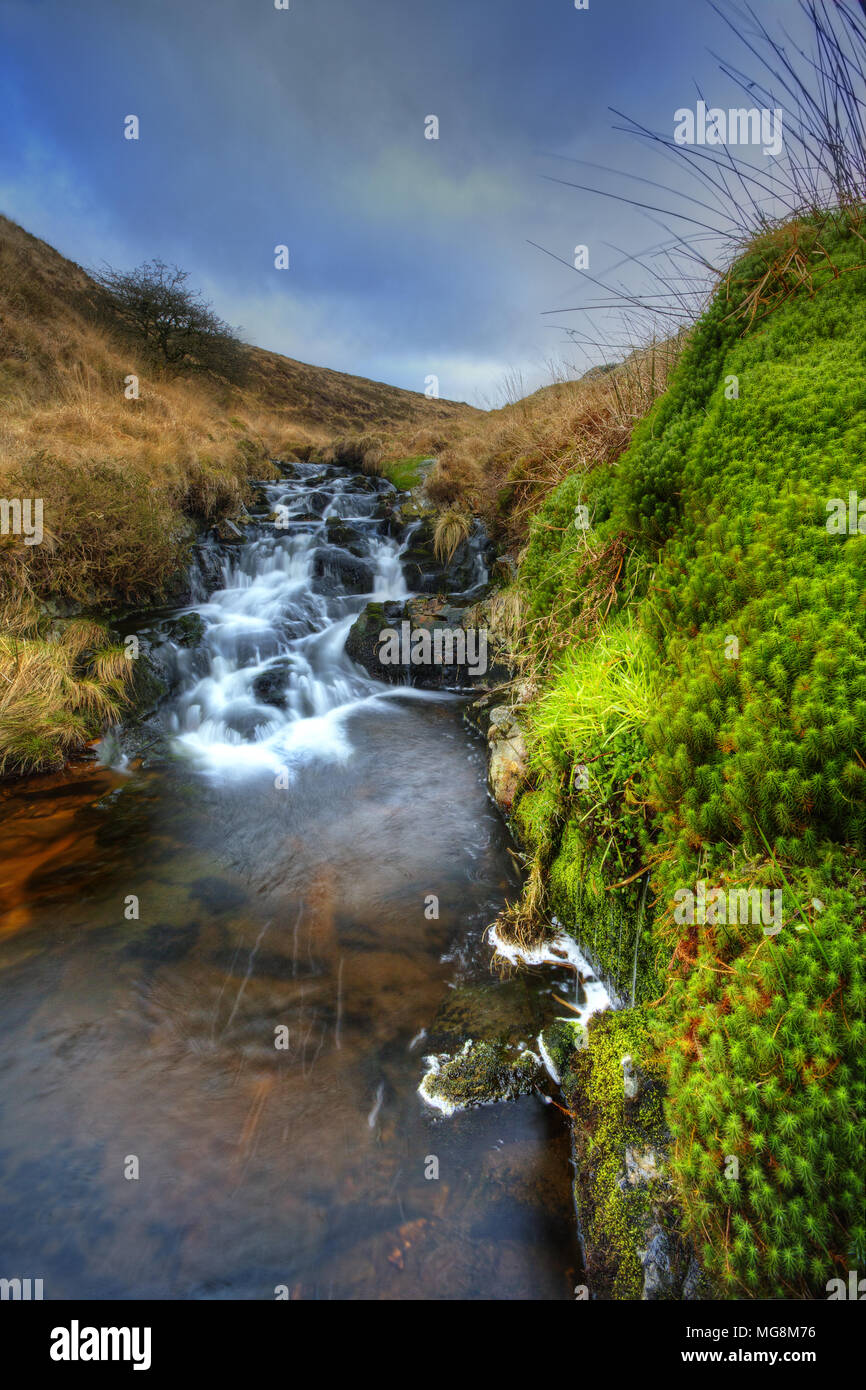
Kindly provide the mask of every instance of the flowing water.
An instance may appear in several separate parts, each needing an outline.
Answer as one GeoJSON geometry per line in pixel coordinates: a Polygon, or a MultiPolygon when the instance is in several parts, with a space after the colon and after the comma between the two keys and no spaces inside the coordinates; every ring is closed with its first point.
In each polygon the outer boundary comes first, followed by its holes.
{"type": "Polygon", "coordinates": [[[441,1118],[417,1094],[426,1049],[455,1043],[465,1030],[531,1043],[573,977],[552,969],[502,982],[490,974],[485,928],[518,886],[504,826],[486,794],[483,749],[462,726],[457,699],[378,684],[347,659],[343,644],[353,617],[369,599],[406,596],[400,556],[408,538],[387,520],[388,486],[316,465],[297,465],[293,477],[266,487],[261,517],[224,562],[221,587],[194,605],[205,631],[196,647],[172,646],[174,688],[149,732],[147,754],[109,767],[93,762],[6,788],[0,803],[0,1033],[0,1276],[43,1278],[45,1298],[274,1298],[276,1289],[295,1298],[564,1298],[579,1277],[566,1135],[558,1111],[538,1095],[441,1118]]]}

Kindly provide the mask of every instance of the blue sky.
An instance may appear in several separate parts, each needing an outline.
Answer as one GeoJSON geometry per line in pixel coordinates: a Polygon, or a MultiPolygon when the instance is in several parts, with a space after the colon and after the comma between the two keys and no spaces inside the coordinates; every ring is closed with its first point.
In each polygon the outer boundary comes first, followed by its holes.
{"type": "MultiPolygon", "coordinates": [[[[608,354],[575,355],[558,325],[575,320],[545,312],[575,303],[574,246],[587,244],[594,275],[658,243],[665,235],[652,221],[621,204],[551,182],[551,174],[628,193],[624,178],[566,163],[564,157],[676,182],[682,173],[632,137],[614,130],[613,105],[649,127],[671,131],[675,109],[695,103],[696,85],[722,106],[736,95],[709,49],[741,58],[735,41],[704,0],[590,0],[589,11],[576,11],[572,0],[292,0],[286,12],[267,0],[0,0],[0,79],[4,93],[0,147],[0,210],[81,264],[130,266],[154,256],[185,266],[224,319],[241,326],[246,340],[309,361],[423,391],[426,376],[437,375],[442,396],[498,405],[506,374],[519,374],[528,390],[548,379],[548,361],[561,358],[581,369],[608,354]],[[140,140],[123,139],[123,121],[131,113],[140,117],[140,140]],[[274,270],[275,245],[290,246],[291,269],[274,270]],[[439,140],[424,139],[425,116],[439,118],[439,140]]],[[[763,20],[792,17],[793,0],[754,0],[763,20]]]]}

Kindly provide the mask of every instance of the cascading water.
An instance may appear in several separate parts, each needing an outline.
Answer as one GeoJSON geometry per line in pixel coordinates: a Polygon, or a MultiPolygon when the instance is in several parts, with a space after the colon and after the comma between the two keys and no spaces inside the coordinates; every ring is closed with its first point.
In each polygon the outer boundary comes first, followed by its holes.
{"type": "Polygon", "coordinates": [[[344,654],[345,638],[354,619],[367,602],[402,599],[408,596],[400,560],[412,531],[411,527],[399,542],[386,533],[383,503],[394,490],[386,481],[361,478],[323,465],[295,464],[293,478],[261,487],[272,519],[252,522],[253,538],[223,563],[223,586],[195,609],[205,624],[204,642],[196,652],[178,651],[180,691],[169,714],[169,728],[179,748],[215,768],[288,768],[311,755],[345,758],[351,750],[345,729],[345,719],[366,703],[422,692],[397,691],[368,677],[344,654]]]}

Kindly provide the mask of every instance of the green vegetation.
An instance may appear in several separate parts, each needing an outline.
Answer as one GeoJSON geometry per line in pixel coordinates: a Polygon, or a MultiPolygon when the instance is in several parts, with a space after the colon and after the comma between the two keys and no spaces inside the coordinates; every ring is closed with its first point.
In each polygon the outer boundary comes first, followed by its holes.
{"type": "Polygon", "coordinates": [[[478,1041],[467,1039],[460,1053],[453,1057],[443,1056],[437,1063],[437,1068],[429,1072],[423,1081],[423,1090],[429,1101],[456,1108],[465,1108],[513,1098],[532,1091],[537,1080],[539,1065],[537,1057],[527,1049],[520,1053],[502,1043],[484,1040],[478,1041]]]}
{"type": "Polygon", "coordinates": [[[126,705],[132,665],[126,658],[123,648],[110,644],[105,625],[79,619],[64,624],[60,630],[51,631],[31,620],[24,639],[6,634],[0,635],[0,668],[6,677],[0,689],[0,776],[11,770],[26,772],[59,765],[72,753],[81,750],[106,724],[116,720],[126,705]]]}
{"type": "Polygon", "coordinates": [[[424,475],[424,470],[422,466],[427,460],[425,455],[417,454],[396,460],[386,461],[383,467],[384,474],[398,491],[408,491],[422,483],[424,475]]]}
{"type": "Polygon", "coordinates": [[[762,233],[733,267],[695,330],[669,385],[616,465],[575,471],[537,512],[518,579],[525,601],[527,663],[542,692],[528,710],[531,777],[516,817],[533,850],[533,893],[545,882],[545,904],[590,947],[622,994],[655,1003],[646,1013],[649,1044],[666,1067],[674,1170],[704,1266],[733,1295],[803,1296],[866,1257],[862,1163],[866,1098],[863,1058],[866,784],[866,534],[830,534],[827,503],[856,489],[866,448],[866,251],[861,210],[799,218],[762,233]],[[761,921],[684,921],[675,905],[702,880],[711,887],[776,889],[782,894],[782,930],[768,936],[761,921]],[[574,526],[577,506],[585,506],[588,527],[574,526]]]}
{"type": "Polygon", "coordinates": [[[639,1254],[653,1211],[671,1201],[670,1192],[659,1178],[629,1186],[626,1175],[625,1150],[639,1153],[650,1145],[660,1149],[666,1139],[658,1061],[649,1056],[645,1011],[634,1009],[626,1012],[608,1013],[592,1020],[588,1034],[589,1045],[572,1053],[567,1071],[561,1076],[564,1099],[579,1120],[576,1138],[578,1151],[577,1180],[579,1209],[589,1215],[584,1237],[591,1259],[586,1272],[592,1286],[609,1288],[613,1299],[640,1299],[644,1276],[639,1254]],[[638,1098],[630,1104],[624,1094],[622,1058],[629,1055],[647,1073],[638,1098]]]}

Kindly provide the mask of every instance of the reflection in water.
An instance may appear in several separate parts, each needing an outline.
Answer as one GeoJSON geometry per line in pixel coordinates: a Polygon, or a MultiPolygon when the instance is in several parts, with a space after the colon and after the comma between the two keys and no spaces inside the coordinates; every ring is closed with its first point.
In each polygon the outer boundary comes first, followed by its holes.
{"type": "MultiPolygon", "coordinates": [[[[273,720],[238,728],[252,684],[236,693],[229,720],[215,718],[219,684],[238,672],[189,669],[171,715],[177,739],[195,735],[192,763],[167,746],[157,762],[128,776],[91,766],[9,788],[0,807],[0,891],[6,912],[0,946],[0,1233],[3,1273],[44,1278],[46,1297],[272,1298],[278,1285],[297,1298],[562,1298],[576,1281],[567,1143],[556,1109],[536,1097],[438,1119],[416,1094],[424,1051],[455,1043],[455,1028],[527,1042],[556,1010],[549,993],[570,988],[567,971],[500,982],[491,976],[483,930],[516,885],[499,819],[486,798],[482,755],[462,729],[454,702],[383,699],[352,667],[340,721],[345,757],[294,757],[290,786],[278,790],[271,767],[251,765],[224,775],[225,749],[268,743],[279,764],[303,712],[299,663],[287,662],[284,700],[273,720]],[[439,919],[424,917],[428,894],[439,897],[439,919]],[[199,683],[212,680],[208,704],[199,683]]],[[[209,631],[210,660],[227,660],[223,636],[209,631]]]]}

